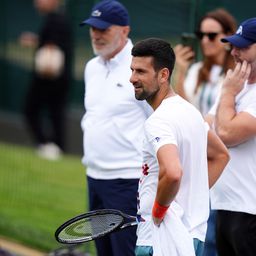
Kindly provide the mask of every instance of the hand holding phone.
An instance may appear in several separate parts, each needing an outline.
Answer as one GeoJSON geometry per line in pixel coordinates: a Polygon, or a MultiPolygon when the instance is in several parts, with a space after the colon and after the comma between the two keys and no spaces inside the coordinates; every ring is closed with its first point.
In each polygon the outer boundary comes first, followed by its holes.
{"type": "Polygon", "coordinates": [[[195,34],[191,33],[182,33],[181,38],[181,43],[183,46],[187,46],[191,47],[191,48],[196,54],[197,46],[197,39],[195,34]]]}

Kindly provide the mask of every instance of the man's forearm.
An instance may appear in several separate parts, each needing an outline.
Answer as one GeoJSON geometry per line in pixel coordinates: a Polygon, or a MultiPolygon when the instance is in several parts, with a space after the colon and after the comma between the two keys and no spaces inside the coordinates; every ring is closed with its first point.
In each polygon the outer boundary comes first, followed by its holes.
{"type": "Polygon", "coordinates": [[[218,135],[225,144],[228,145],[232,144],[232,121],[236,115],[235,104],[235,98],[236,97],[231,94],[227,93],[223,94],[222,94],[217,110],[215,120],[215,128],[218,135]]]}

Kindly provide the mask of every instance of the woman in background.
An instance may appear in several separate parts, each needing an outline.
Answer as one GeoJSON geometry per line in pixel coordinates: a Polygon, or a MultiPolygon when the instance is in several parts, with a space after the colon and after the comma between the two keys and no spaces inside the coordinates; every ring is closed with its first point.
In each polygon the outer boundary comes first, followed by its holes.
{"type": "MultiPolygon", "coordinates": [[[[195,56],[195,52],[188,46],[178,45],[175,47],[176,61],[176,69],[174,85],[177,93],[184,98],[192,103],[199,109],[203,116],[209,111],[216,99],[226,71],[234,66],[233,58],[230,54],[231,48],[227,45],[222,43],[220,39],[228,35],[236,33],[236,22],[233,16],[225,10],[220,8],[207,13],[201,18],[196,35],[199,41],[202,54],[202,60],[191,65],[192,62],[195,56]]],[[[215,211],[211,210],[210,216],[208,222],[208,229],[205,243],[204,256],[217,256],[215,240],[215,211]]]]}
{"type": "Polygon", "coordinates": [[[195,54],[191,48],[187,46],[178,45],[175,47],[176,61],[176,66],[175,81],[174,85],[177,93],[195,105],[204,116],[206,114],[213,104],[215,100],[224,75],[228,69],[233,67],[234,63],[232,56],[230,54],[230,47],[220,41],[220,39],[228,35],[235,33],[236,27],[236,22],[232,15],[223,9],[217,9],[207,13],[201,18],[196,35],[200,42],[200,46],[202,54],[202,61],[196,62],[190,66],[191,63],[195,54]]]}

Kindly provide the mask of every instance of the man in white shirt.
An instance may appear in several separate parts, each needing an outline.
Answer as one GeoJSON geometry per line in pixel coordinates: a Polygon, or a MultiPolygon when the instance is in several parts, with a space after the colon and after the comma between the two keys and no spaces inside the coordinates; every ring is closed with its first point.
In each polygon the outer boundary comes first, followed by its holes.
{"type": "Polygon", "coordinates": [[[145,136],[143,150],[143,169],[139,185],[138,208],[138,214],[140,221],[137,232],[138,237],[136,251],[136,256],[149,256],[154,254],[158,256],[175,255],[179,256],[202,255],[207,223],[209,212],[209,186],[213,185],[220,175],[229,159],[226,147],[213,132],[209,130],[200,113],[194,106],[175,94],[170,85],[170,80],[175,61],[175,56],[170,44],[163,40],[154,38],[139,41],[132,49],[132,61],[131,66],[132,74],[130,80],[134,87],[136,100],[146,100],[154,110],[153,114],[148,118],[145,124],[145,136]],[[182,239],[176,239],[178,235],[182,239]],[[168,236],[161,234],[169,234],[168,236]]]}
{"type": "MultiPolygon", "coordinates": [[[[132,86],[129,81],[131,73],[130,68],[132,43],[128,36],[130,30],[128,10],[118,1],[105,0],[100,2],[93,7],[90,17],[81,23],[90,25],[90,34],[93,51],[97,56],[87,63],[84,74],[85,84],[85,96],[84,100],[86,112],[81,123],[84,134],[84,156],[82,160],[87,169],[87,177],[89,193],[90,210],[109,208],[117,209],[131,215],[136,215],[136,197],[142,162],[142,141],[143,125],[145,120],[153,111],[146,102],[139,102],[135,99],[132,86]]],[[[134,255],[137,228],[133,227],[96,240],[97,256],[130,256],[134,255]]]]}
{"type": "Polygon", "coordinates": [[[231,53],[236,63],[234,70],[229,70],[223,83],[219,99],[210,111],[210,115],[207,118],[219,136],[228,148],[231,159],[220,178],[211,191],[211,202],[212,208],[218,210],[217,215],[217,226],[216,235],[218,254],[220,256],[234,255],[235,256],[251,256],[256,255],[256,195],[255,191],[256,185],[256,18],[251,18],[242,23],[235,34],[222,39],[222,42],[232,44],[232,49],[231,53]]]}

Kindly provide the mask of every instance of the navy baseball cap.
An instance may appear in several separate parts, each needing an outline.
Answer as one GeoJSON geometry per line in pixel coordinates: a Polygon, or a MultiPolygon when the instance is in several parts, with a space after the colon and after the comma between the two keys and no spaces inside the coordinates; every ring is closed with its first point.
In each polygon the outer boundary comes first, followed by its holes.
{"type": "Polygon", "coordinates": [[[82,26],[86,24],[99,29],[107,29],[109,26],[114,25],[126,26],[129,25],[129,15],[127,10],[120,2],[113,0],[104,0],[96,4],[92,9],[91,14],[89,18],[85,20],[81,23],[79,24],[82,26]]]}
{"type": "Polygon", "coordinates": [[[227,42],[231,44],[238,48],[245,48],[256,42],[256,18],[251,18],[247,20],[243,22],[242,22],[238,29],[237,28],[236,34],[229,36],[226,37],[221,39],[222,42],[227,43],[227,42]]]}

